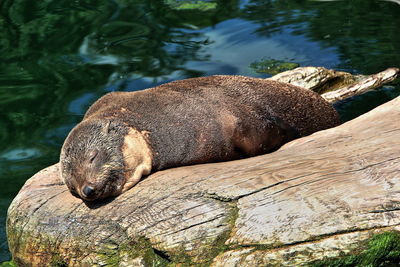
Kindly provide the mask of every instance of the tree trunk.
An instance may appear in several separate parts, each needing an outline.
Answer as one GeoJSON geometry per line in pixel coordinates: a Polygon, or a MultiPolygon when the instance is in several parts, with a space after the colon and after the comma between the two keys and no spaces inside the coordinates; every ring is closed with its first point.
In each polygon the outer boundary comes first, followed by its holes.
{"type": "Polygon", "coordinates": [[[274,153],[236,161],[182,167],[154,173],[127,192],[108,202],[88,204],[72,196],[60,180],[58,164],[46,168],[28,180],[10,206],[8,213],[7,230],[10,249],[16,262],[22,266],[66,265],[71,266],[136,266],[165,265],[169,263],[206,264],[213,266],[233,266],[298,265],[350,252],[375,233],[390,230],[397,230],[400,224],[400,154],[400,96],[370,112],[340,126],[292,141],[274,153]]]}

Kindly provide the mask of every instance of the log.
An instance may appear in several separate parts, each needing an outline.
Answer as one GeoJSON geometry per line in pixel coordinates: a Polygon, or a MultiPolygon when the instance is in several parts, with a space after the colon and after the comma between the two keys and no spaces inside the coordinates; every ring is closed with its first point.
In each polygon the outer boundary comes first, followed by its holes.
{"type": "Polygon", "coordinates": [[[147,266],[171,264],[225,266],[257,266],[274,265],[295,266],[351,252],[372,235],[384,231],[400,229],[400,123],[400,97],[391,101],[345,124],[290,142],[274,153],[236,161],[182,167],[154,173],[130,190],[116,198],[105,202],[87,203],[72,196],[60,180],[58,163],[41,171],[28,180],[8,209],[7,231],[10,250],[16,263],[22,266],[66,265],[71,266],[147,266]]]}
{"type": "Polygon", "coordinates": [[[400,69],[392,67],[376,74],[366,76],[362,75],[353,75],[349,73],[328,69],[321,67],[301,67],[280,73],[268,79],[274,80],[291,84],[309,89],[319,93],[328,103],[333,103],[355,96],[363,94],[367,92],[378,88],[397,79],[399,77],[400,69]]]}
{"type": "Polygon", "coordinates": [[[390,68],[381,72],[367,77],[355,83],[340,89],[333,91],[327,92],[320,95],[328,102],[331,103],[337,102],[354,96],[360,95],[380,87],[384,84],[389,83],[393,81],[398,78],[400,70],[397,68],[390,68]]]}
{"type": "MultiPolygon", "coordinates": [[[[294,85],[312,90],[316,92],[320,92],[324,91],[324,87],[332,81],[340,81],[339,86],[342,84],[354,83],[360,79],[360,77],[351,75],[350,73],[342,72],[321,67],[307,66],[309,67],[299,67],[292,70],[285,71],[268,78],[269,79],[292,84],[294,85]]],[[[338,87],[333,89],[339,89],[338,87]]]]}

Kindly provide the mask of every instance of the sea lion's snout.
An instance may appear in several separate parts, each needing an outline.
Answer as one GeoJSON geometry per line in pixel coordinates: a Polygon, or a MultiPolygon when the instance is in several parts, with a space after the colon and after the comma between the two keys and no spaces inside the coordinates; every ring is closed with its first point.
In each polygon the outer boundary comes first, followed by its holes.
{"type": "Polygon", "coordinates": [[[128,131],[125,126],[117,121],[103,120],[91,120],[81,122],[70,132],[63,145],[60,157],[61,167],[60,169],[62,178],[70,191],[76,196],[86,201],[93,201],[113,196],[119,195],[126,180],[125,175],[125,167],[124,158],[121,149],[124,139],[122,138],[128,131]]]}
{"type": "Polygon", "coordinates": [[[95,189],[93,187],[89,186],[84,186],[82,190],[82,194],[83,194],[85,198],[89,198],[93,197],[95,193],[95,189]]]}

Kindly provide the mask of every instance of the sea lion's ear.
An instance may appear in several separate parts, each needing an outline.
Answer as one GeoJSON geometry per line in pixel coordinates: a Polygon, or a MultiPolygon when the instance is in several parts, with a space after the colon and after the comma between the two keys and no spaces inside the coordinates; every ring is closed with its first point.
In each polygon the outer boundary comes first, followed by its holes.
{"type": "Polygon", "coordinates": [[[103,132],[104,134],[108,134],[110,132],[111,126],[111,120],[107,120],[107,121],[103,128],[103,132]]]}

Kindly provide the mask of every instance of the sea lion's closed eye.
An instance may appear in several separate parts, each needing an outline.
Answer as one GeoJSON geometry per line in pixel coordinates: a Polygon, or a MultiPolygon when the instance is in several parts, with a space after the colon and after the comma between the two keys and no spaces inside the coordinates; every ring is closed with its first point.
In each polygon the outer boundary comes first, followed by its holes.
{"type": "Polygon", "coordinates": [[[93,162],[97,156],[99,152],[98,151],[97,149],[93,150],[92,150],[89,155],[89,163],[93,163],[93,162]]]}

